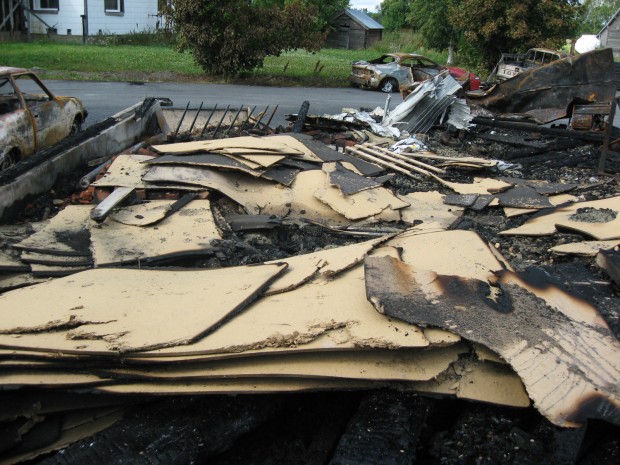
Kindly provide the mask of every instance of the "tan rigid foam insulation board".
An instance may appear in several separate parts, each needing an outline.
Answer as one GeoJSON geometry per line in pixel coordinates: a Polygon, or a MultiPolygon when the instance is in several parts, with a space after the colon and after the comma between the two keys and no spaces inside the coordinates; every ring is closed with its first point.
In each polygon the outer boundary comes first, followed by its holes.
{"type": "Polygon", "coordinates": [[[444,204],[443,200],[445,196],[437,192],[418,192],[398,196],[403,200],[411,205],[400,210],[402,221],[412,224],[418,220],[423,222],[415,226],[417,230],[427,230],[448,229],[456,220],[462,216],[463,208],[444,204]]]}
{"type": "Polygon", "coordinates": [[[284,141],[274,137],[268,138],[246,136],[226,139],[187,142],[152,146],[157,151],[163,153],[189,153],[203,151],[211,151],[216,152],[228,149],[255,149],[266,150],[282,154],[303,155],[303,152],[284,143],[284,141]]]}
{"type": "Polygon", "coordinates": [[[603,241],[586,241],[555,246],[549,249],[552,252],[558,254],[571,254],[583,256],[589,256],[593,257],[597,255],[600,250],[610,250],[620,246],[620,240],[616,239],[617,240],[603,241]]]}
{"type": "Polygon", "coordinates": [[[52,218],[44,228],[14,246],[15,248],[42,253],[48,253],[58,255],[80,255],[78,256],[91,255],[88,247],[89,237],[87,232],[87,226],[90,220],[90,213],[93,206],[85,205],[69,205],[52,218]],[[63,242],[59,241],[59,238],[71,238],[71,241],[63,242]],[[77,242],[78,237],[80,239],[78,244],[77,242]]]}
{"type": "Polygon", "coordinates": [[[460,335],[465,339],[484,345],[505,359],[521,378],[537,409],[557,426],[574,427],[591,418],[601,419],[620,425],[620,391],[617,386],[620,375],[620,344],[597,311],[595,307],[538,278],[532,282],[511,271],[501,270],[483,279],[418,266],[414,260],[411,265],[391,257],[367,257],[365,263],[367,296],[381,313],[422,326],[442,327],[460,335]]]}
{"type": "Polygon", "coordinates": [[[557,232],[557,228],[569,229],[592,237],[597,240],[610,240],[620,238],[620,196],[600,200],[575,203],[550,210],[548,214],[542,214],[532,218],[519,227],[500,232],[503,235],[523,235],[538,236],[551,235],[557,232]]]}
{"type": "Polygon", "coordinates": [[[241,311],[264,290],[286,265],[273,264],[208,270],[174,271],[166,270],[98,269],[86,271],[64,278],[9,292],[0,297],[0,334],[12,334],[42,332],[65,328],[67,340],[87,347],[90,340],[105,340],[108,350],[144,350],[186,344],[201,337],[241,311]],[[21,308],[17,314],[14,308],[21,308]]]}
{"type": "Polygon", "coordinates": [[[135,205],[121,207],[114,210],[107,216],[116,222],[132,226],[149,226],[157,223],[164,219],[168,214],[172,206],[177,200],[160,200],[156,201],[150,201],[135,205]]]}
{"type": "Polygon", "coordinates": [[[221,239],[221,235],[215,224],[208,200],[194,200],[176,212],[155,225],[150,227],[131,226],[117,222],[110,218],[99,224],[91,223],[91,238],[94,261],[96,266],[107,266],[149,259],[191,254],[209,250],[211,241],[221,239]]]}
{"type": "Polygon", "coordinates": [[[98,180],[91,184],[99,187],[124,187],[143,188],[147,186],[142,180],[143,175],[148,171],[149,165],[143,162],[150,160],[155,157],[145,155],[118,155],[105,174],[98,180]]]}
{"type": "Polygon", "coordinates": [[[512,184],[506,183],[506,182],[490,178],[474,178],[474,182],[470,184],[456,183],[441,180],[440,182],[447,187],[448,187],[459,194],[478,194],[480,195],[500,192],[512,187],[512,184]]]}
{"type": "MultiPolygon", "coordinates": [[[[238,352],[274,347],[299,347],[333,331],[339,331],[338,339],[329,341],[329,347],[336,345],[377,348],[427,347],[429,342],[418,327],[380,315],[366,299],[363,268],[361,264],[330,279],[319,278],[293,291],[261,298],[236,316],[205,337],[192,340],[191,346],[165,348],[157,352],[162,356],[238,352]]],[[[61,332],[44,332],[33,334],[12,334],[0,329],[0,343],[3,347],[45,349],[52,351],[73,351],[77,353],[102,353],[114,351],[123,343],[123,347],[132,342],[132,348],[138,347],[138,341],[124,341],[131,333],[119,341],[113,341],[114,337],[123,338],[102,324],[89,326],[89,332],[101,327],[100,333],[110,334],[100,339],[69,339],[61,332]]],[[[158,289],[155,279],[146,275],[138,280],[145,285],[136,287],[136,292],[125,291],[133,298],[125,298],[114,291],[113,296],[128,306],[137,305],[141,314],[150,315],[145,299],[161,311],[163,320],[166,305],[175,308],[166,314],[165,322],[180,320],[176,315],[184,315],[180,299],[175,300],[174,295],[182,293],[169,284],[163,284],[169,271],[160,271],[162,283],[158,289]],[[159,289],[170,290],[165,295],[159,289]]],[[[230,298],[228,286],[242,285],[242,280],[248,280],[247,271],[243,267],[212,270],[189,271],[177,278],[190,290],[183,297],[190,301],[192,309],[213,301],[202,288],[210,285],[202,273],[213,273],[221,281],[232,280],[228,285],[216,289],[230,298]]],[[[126,287],[135,286],[130,277],[122,278],[120,271],[140,273],[134,270],[114,270],[98,269],[54,281],[54,291],[68,293],[73,293],[73,288],[82,284],[70,282],[77,276],[105,271],[110,272],[112,281],[121,280],[126,287]]],[[[50,308],[45,312],[39,308],[37,324],[44,329],[49,320],[56,319],[58,326],[72,318],[70,313],[59,320],[50,308]]],[[[143,318],[134,318],[138,331],[146,333],[153,328],[164,329],[171,325],[160,321],[148,321],[148,327],[142,326],[143,318]]],[[[0,298],[0,328],[25,325],[6,316],[3,324],[1,315],[7,297],[19,291],[13,291],[0,298]]],[[[99,298],[111,293],[109,280],[94,274],[89,283],[98,283],[102,294],[99,298]]],[[[111,320],[112,314],[103,317],[108,306],[120,312],[113,302],[106,300],[97,303],[101,309],[103,322],[111,320]]],[[[186,316],[178,326],[200,332],[200,328],[186,316]]],[[[114,330],[118,331],[127,330],[129,322],[119,321],[114,330]]],[[[70,301],[65,304],[69,308],[81,305],[70,301]]],[[[15,296],[11,298],[22,302],[23,296],[15,296]]],[[[172,339],[165,331],[161,338],[172,339]]],[[[209,315],[195,315],[191,315],[207,319],[209,315]]],[[[146,343],[139,341],[144,350],[146,343]]],[[[49,291],[42,288],[41,293],[49,291]]]]}
{"type": "Polygon", "coordinates": [[[149,369],[129,368],[98,370],[99,375],[109,378],[171,380],[222,378],[273,377],[313,378],[317,377],[374,380],[419,381],[435,378],[457,360],[460,354],[468,352],[469,348],[464,344],[456,344],[451,346],[429,350],[411,349],[402,349],[394,350],[384,349],[276,355],[269,355],[236,359],[159,367],[149,369]]]}

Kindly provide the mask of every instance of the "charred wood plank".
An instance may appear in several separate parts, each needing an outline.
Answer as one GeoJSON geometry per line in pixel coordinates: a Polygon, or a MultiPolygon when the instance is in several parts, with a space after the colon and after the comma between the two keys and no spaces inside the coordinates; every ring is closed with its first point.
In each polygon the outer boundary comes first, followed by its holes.
{"type": "Polygon", "coordinates": [[[124,420],[94,436],[73,444],[59,453],[42,460],[39,465],[87,463],[93,465],[150,465],[154,464],[183,465],[190,463],[201,463],[208,458],[229,448],[236,439],[257,427],[277,413],[283,404],[277,396],[252,397],[235,397],[211,396],[191,399],[173,398],[145,405],[135,411],[124,420]]]}
{"type": "Polygon", "coordinates": [[[351,420],[336,449],[330,465],[405,465],[413,463],[415,459],[416,446],[420,438],[420,433],[430,406],[430,400],[415,397],[410,394],[393,391],[377,391],[369,394],[362,402],[358,410],[351,420]]]}

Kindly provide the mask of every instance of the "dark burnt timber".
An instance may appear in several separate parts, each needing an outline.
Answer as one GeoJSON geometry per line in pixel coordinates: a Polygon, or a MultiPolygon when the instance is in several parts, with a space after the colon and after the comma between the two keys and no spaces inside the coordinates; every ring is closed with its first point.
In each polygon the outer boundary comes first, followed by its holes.
{"type": "Polygon", "coordinates": [[[549,128],[533,123],[511,121],[509,120],[502,120],[499,116],[498,118],[480,117],[475,117],[472,122],[478,125],[486,126],[505,129],[512,129],[530,132],[535,132],[560,137],[577,139],[588,142],[602,143],[605,134],[601,133],[580,131],[557,128],[549,128]]]}
{"type": "Polygon", "coordinates": [[[282,399],[275,396],[245,397],[208,396],[200,398],[175,398],[145,405],[136,409],[121,422],[94,436],[67,447],[62,454],[56,454],[38,462],[42,465],[74,465],[79,463],[97,465],[151,464],[184,465],[191,463],[203,463],[207,459],[225,450],[239,437],[251,431],[275,415],[282,407],[282,399]],[[170,430],[174,433],[162,433],[170,430]]]}
{"type": "Polygon", "coordinates": [[[408,394],[391,391],[378,391],[367,395],[363,400],[358,410],[351,420],[337,447],[333,457],[328,465],[404,465],[415,463],[417,444],[431,401],[408,394]]]}
{"type": "Polygon", "coordinates": [[[596,262],[610,277],[615,283],[620,288],[620,251],[615,250],[613,251],[600,251],[596,258],[596,262]]]}

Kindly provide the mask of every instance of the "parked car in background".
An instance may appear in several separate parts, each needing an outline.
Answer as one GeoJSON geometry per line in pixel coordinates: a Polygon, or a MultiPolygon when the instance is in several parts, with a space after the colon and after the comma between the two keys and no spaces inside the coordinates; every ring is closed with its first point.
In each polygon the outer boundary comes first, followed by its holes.
{"type": "Polygon", "coordinates": [[[78,98],[55,96],[39,79],[32,70],[8,67],[0,67],[0,171],[8,168],[20,160],[55,144],[67,136],[80,130],[87,116],[87,112],[78,98]]]}
{"type": "Polygon", "coordinates": [[[410,86],[415,82],[420,82],[437,75],[442,71],[447,69],[452,76],[463,85],[466,90],[478,90],[480,86],[480,78],[474,74],[460,68],[440,65],[422,55],[407,53],[384,54],[375,60],[367,61],[355,61],[352,65],[352,71],[348,79],[352,85],[370,89],[377,89],[385,93],[397,92],[403,86],[410,86]]]}
{"type": "Polygon", "coordinates": [[[503,53],[494,69],[486,81],[490,84],[504,81],[513,77],[526,70],[538,67],[566,57],[567,55],[557,51],[541,48],[532,48],[524,54],[515,54],[503,53]]]}

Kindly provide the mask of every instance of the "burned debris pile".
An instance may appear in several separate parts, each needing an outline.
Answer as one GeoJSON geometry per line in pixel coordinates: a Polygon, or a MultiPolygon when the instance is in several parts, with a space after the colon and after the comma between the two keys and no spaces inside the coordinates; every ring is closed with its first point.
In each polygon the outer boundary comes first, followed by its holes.
{"type": "Polygon", "coordinates": [[[620,426],[620,303],[619,291],[620,195],[612,141],[613,112],[605,115],[600,131],[557,128],[557,135],[512,127],[494,131],[475,122],[478,106],[447,92],[436,103],[438,79],[419,85],[420,100],[386,125],[395,129],[404,120],[395,139],[367,123],[299,115],[295,131],[274,134],[266,125],[263,136],[230,129],[226,138],[186,137],[176,129],[119,153],[74,194],[51,200],[52,218],[1,226],[0,367],[2,441],[0,463],[189,463],[264,463],[265,455],[285,463],[613,463],[620,452],[617,433],[620,426]],[[610,149],[603,174],[599,169],[601,151],[610,149]]]}

